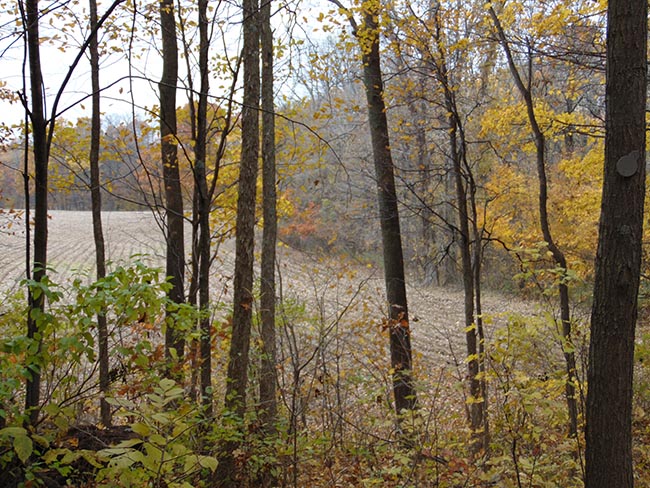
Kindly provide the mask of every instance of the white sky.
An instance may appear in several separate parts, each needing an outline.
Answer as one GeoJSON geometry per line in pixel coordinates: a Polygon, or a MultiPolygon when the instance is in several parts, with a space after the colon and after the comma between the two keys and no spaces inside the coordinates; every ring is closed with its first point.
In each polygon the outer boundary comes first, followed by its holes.
{"type": "MultiPolygon", "coordinates": [[[[158,22],[158,13],[152,9],[149,24],[138,24],[138,41],[134,45],[138,58],[129,63],[124,52],[113,52],[102,56],[100,76],[101,87],[114,85],[103,93],[101,112],[130,119],[132,95],[137,107],[150,107],[157,103],[157,83],[160,78],[162,65],[157,49],[159,44],[158,35],[145,32],[152,22],[158,22]],[[117,81],[129,76],[129,65],[132,76],[149,78],[149,82],[136,79],[117,81]]],[[[41,51],[45,92],[48,98],[48,118],[51,111],[53,99],[63,80],[87,33],[87,26],[71,25],[68,31],[67,38],[43,43],[41,51]]],[[[17,13],[0,13],[0,80],[13,92],[22,91],[23,40],[15,34],[23,29],[15,21],[17,13]]],[[[90,93],[89,61],[85,56],[77,67],[59,104],[59,110],[72,106],[62,117],[73,120],[78,117],[89,115],[90,100],[77,104],[79,100],[90,93]]],[[[222,54],[227,50],[233,58],[240,50],[239,28],[241,21],[241,12],[237,7],[223,2],[221,18],[226,19],[221,25],[226,34],[215,32],[212,53],[222,54]]],[[[20,123],[24,118],[24,110],[20,103],[11,104],[0,100],[0,122],[7,125],[20,123]]],[[[41,39],[60,34],[61,26],[69,21],[50,12],[43,15],[41,26],[41,39]]],[[[313,41],[323,37],[319,22],[303,22],[293,29],[293,36],[313,41]]],[[[129,32],[133,17],[125,12],[122,4],[111,17],[112,26],[119,24],[116,32],[120,35],[129,32]]],[[[330,3],[321,1],[302,8],[296,18],[302,20],[304,16],[315,20],[319,11],[330,8],[330,3]]],[[[69,17],[71,13],[82,19],[86,10],[85,3],[79,4],[75,2],[71,10],[56,10],[69,17]]],[[[286,11],[276,16],[277,32],[285,32],[289,22],[286,11]]],[[[213,72],[211,83],[211,93],[218,96],[221,83],[213,72]]],[[[47,5],[41,0],[41,9],[55,5],[60,5],[66,0],[55,0],[47,5]]],[[[128,38],[111,41],[112,45],[117,47],[126,45],[128,38]]],[[[181,77],[185,77],[185,59],[180,59],[179,66],[181,77]]],[[[104,1],[98,8],[100,17],[107,9],[104,1]]],[[[140,8],[156,8],[158,2],[138,7],[140,8]]],[[[186,102],[179,91],[178,106],[186,102]]],[[[140,14],[135,22],[148,22],[140,14]]],[[[199,46],[197,40],[191,45],[199,46]]],[[[104,41],[109,34],[103,34],[104,41]]]]}

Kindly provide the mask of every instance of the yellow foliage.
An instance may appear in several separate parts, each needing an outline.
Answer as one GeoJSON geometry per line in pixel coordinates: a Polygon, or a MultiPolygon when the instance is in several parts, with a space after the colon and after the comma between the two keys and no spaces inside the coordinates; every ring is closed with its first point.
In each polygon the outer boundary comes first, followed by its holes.
{"type": "MultiPolygon", "coordinates": [[[[546,169],[550,183],[549,194],[549,215],[551,219],[551,229],[557,243],[566,255],[569,267],[583,278],[587,278],[592,271],[597,239],[597,225],[599,216],[602,180],[603,148],[601,140],[594,140],[584,156],[569,157],[546,169]]],[[[486,188],[494,197],[486,214],[486,225],[494,237],[500,239],[510,248],[534,248],[543,238],[539,229],[538,186],[536,174],[511,164],[494,163],[486,188]]]]}

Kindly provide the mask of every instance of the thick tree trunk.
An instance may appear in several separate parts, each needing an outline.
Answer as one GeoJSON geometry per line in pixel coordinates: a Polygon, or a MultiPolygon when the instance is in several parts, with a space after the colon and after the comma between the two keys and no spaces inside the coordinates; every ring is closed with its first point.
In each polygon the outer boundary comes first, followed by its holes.
{"type": "MultiPolygon", "coordinates": [[[[44,114],[43,83],[40,54],[39,21],[40,17],[38,0],[26,0],[26,22],[30,80],[32,134],[35,178],[34,233],[34,256],[32,277],[34,281],[39,282],[45,277],[47,264],[48,210],[48,167],[49,159],[47,139],[47,127],[44,114]]],[[[29,377],[26,383],[25,407],[31,424],[37,423],[39,413],[41,373],[40,354],[42,343],[39,333],[39,325],[34,318],[34,311],[43,311],[45,306],[45,294],[35,296],[28,292],[29,310],[27,322],[27,334],[29,339],[37,341],[38,345],[35,354],[30,355],[28,367],[29,377]]]]}
{"type": "Polygon", "coordinates": [[[608,8],[606,88],[606,126],[604,180],[597,255],[589,358],[586,427],[586,487],[591,488],[630,488],[634,486],[631,437],[633,361],[642,244],[645,185],[645,133],[646,129],[645,118],[647,79],[647,2],[643,0],[610,0],[608,8]]]}
{"type": "MultiPolygon", "coordinates": [[[[254,234],[255,227],[256,185],[258,170],[259,144],[260,57],[259,10],[258,0],[243,0],[243,26],[244,44],[243,48],[244,86],[242,117],[242,142],[236,222],[236,251],[233,292],[234,296],[233,303],[232,335],[227,374],[227,383],[224,407],[227,412],[236,416],[242,424],[239,428],[244,429],[243,423],[246,406],[246,398],[253,299],[254,234]]],[[[233,452],[237,447],[237,441],[227,441],[220,446],[219,462],[215,475],[216,486],[234,488],[239,486],[233,452]]]]}
{"type": "Polygon", "coordinates": [[[367,10],[364,14],[363,32],[356,32],[362,44],[363,58],[364,82],[368,106],[369,121],[377,184],[380,223],[381,227],[386,294],[389,310],[389,321],[391,364],[393,372],[393,389],[395,401],[395,410],[398,415],[404,410],[412,410],[417,406],[416,394],[412,379],[412,358],[401,234],[393,163],[390,145],[385,103],[383,96],[383,83],[381,69],[377,12],[367,10]]]}
{"type": "MultiPolygon", "coordinates": [[[[91,207],[96,260],[96,271],[98,280],[106,276],[105,246],[101,214],[102,209],[99,159],[101,140],[100,86],[99,81],[99,58],[98,37],[96,33],[98,21],[96,0],[89,0],[91,32],[95,32],[90,40],[89,49],[91,69],[92,103],[90,152],[89,156],[90,172],[91,207]]],[[[106,400],[110,384],[109,374],[108,330],[106,316],[102,313],[98,313],[97,318],[99,369],[100,405],[100,417],[103,425],[108,427],[112,423],[110,406],[106,400]]]]}
{"type": "MultiPolygon", "coordinates": [[[[163,69],[163,73],[159,84],[160,108],[161,151],[164,187],[167,231],[166,236],[166,272],[172,286],[168,293],[169,298],[176,303],[183,303],[185,299],[184,290],[184,275],[185,259],[183,202],[177,152],[177,127],[176,104],[178,69],[178,53],[175,12],[173,0],[161,0],[160,5],[163,69]]],[[[165,336],[165,351],[167,360],[172,361],[171,349],[175,349],[179,364],[182,360],[185,346],[183,337],[172,324],[168,324],[165,336]]]]}

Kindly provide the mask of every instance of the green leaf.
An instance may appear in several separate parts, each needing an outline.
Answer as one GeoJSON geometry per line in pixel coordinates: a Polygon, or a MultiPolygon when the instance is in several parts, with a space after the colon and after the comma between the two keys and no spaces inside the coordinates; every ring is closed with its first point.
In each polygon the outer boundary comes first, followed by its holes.
{"type": "Polygon", "coordinates": [[[63,457],[60,462],[63,465],[71,464],[81,457],[81,453],[78,451],[68,451],[63,457]]]}
{"type": "Polygon", "coordinates": [[[218,462],[216,458],[209,456],[199,456],[198,460],[201,467],[210,469],[213,473],[216,470],[218,462]]]}
{"type": "Polygon", "coordinates": [[[176,387],[166,392],[167,399],[166,402],[172,401],[183,396],[184,395],[184,391],[182,388],[176,387]]]}
{"type": "Polygon", "coordinates": [[[118,468],[116,469],[122,470],[128,468],[135,463],[135,460],[130,457],[128,453],[121,455],[112,459],[108,467],[118,468]]]}
{"type": "Polygon", "coordinates": [[[115,447],[111,448],[108,448],[98,451],[98,455],[105,457],[112,457],[114,458],[118,456],[121,456],[127,453],[132,451],[132,449],[130,448],[122,448],[115,447]]]}
{"type": "Polygon", "coordinates": [[[50,444],[48,439],[42,436],[37,434],[33,434],[32,437],[33,441],[34,441],[41,446],[45,448],[49,448],[50,444]]]}
{"type": "Polygon", "coordinates": [[[21,427],[5,427],[7,428],[0,429],[0,436],[11,436],[9,437],[26,436],[27,434],[27,430],[21,427]]]}
{"type": "Polygon", "coordinates": [[[171,379],[166,378],[161,380],[159,384],[161,389],[165,392],[166,392],[172,389],[175,385],[175,381],[171,379]]]}
{"type": "Polygon", "coordinates": [[[158,413],[152,414],[151,418],[162,425],[166,425],[170,422],[170,418],[169,414],[161,412],[162,413],[158,413]]]}
{"type": "Polygon", "coordinates": [[[86,450],[82,450],[81,453],[82,457],[90,464],[96,468],[101,468],[104,466],[98,461],[98,457],[97,454],[93,451],[86,450]]]}
{"type": "Polygon", "coordinates": [[[131,428],[133,432],[144,437],[148,436],[150,434],[150,430],[149,426],[141,422],[138,422],[131,425],[131,428]]]}
{"type": "Polygon", "coordinates": [[[54,461],[56,460],[60,453],[64,451],[65,450],[53,449],[49,450],[43,454],[42,458],[45,463],[49,465],[50,464],[54,461]]]}
{"type": "Polygon", "coordinates": [[[25,435],[19,435],[14,438],[13,447],[19,459],[24,463],[31,455],[33,451],[33,444],[32,439],[25,435]]]}
{"type": "Polygon", "coordinates": [[[131,448],[138,445],[142,444],[143,441],[140,439],[128,439],[123,441],[122,441],[115,446],[114,448],[131,448]]]}
{"type": "Polygon", "coordinates": [[[158,434],[152,434],[149,438],[149,440],[153,445],[158,446],[165,446],[167,443],[167,441],[162,435],[158,434]]]}

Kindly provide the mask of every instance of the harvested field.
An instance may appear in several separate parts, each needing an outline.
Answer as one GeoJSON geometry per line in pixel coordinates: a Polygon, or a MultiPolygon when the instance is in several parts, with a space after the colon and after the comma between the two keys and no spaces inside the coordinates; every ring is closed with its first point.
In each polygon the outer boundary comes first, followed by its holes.
{"type": "MultiPolygon", "coordinates": [[[[278,260],[282,297],[302,301],[325,324],[334,322],[344,311],[347,318],[374,317],[378,324],[386,312],[383,301],[383,274],[380,269],[317,255],[310,255],[280,245],[278,260]]],[[[463,319],[463,290],[431,287],[409,286],[409,305],[412,323],[414,349],[421,353],[426,362],[439,363],[442,357],[448,359],[451,347],[460,352],[464,340],[463,319]]],[[[113,267],[137,258],[153,266],[164,267],[164,240],[161,225],[151,212],[104,212],[103,217],[107,256],[113,267]]],[[[55,282],[63,283],[80,274],[91,277],[94,273],[94,248],[90,212],[51,211],[49,232],[49,266],[53,269],[52,278],[55,282]]],[[[5,292],[17,287],[24,276],[25,244],[25,226],[22,220],[13,221],[11,215],[0,214],[0,274],[0,283],[5,292]]],[[[228,301],[234,260],[234,245],[229,241],[220,246],[212,271],[212,291],[215,300],[228,301]]],[[[484,297],[484,314],[498,316],[506,312],[534,312],[534,305],[492,293],[486,293],[484,297]]]]}

